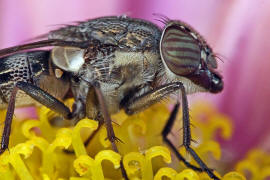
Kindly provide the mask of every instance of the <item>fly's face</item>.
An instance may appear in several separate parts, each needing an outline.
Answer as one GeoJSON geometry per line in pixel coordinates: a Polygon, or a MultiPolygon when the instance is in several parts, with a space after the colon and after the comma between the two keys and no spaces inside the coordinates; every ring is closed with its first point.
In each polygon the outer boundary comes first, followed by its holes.
{"type": "Polygon", "coordinates": [[[223,84],[222,77],[214,70],[217,68],[217,64],[215,56],[212,50],[203,38],[193,29],[187,25],[181,22],[177,21],[169,21],[163,31],[160,43],[160,48],[161,58],[166,68],[167,73],[169,79],[174,80],[180,80],[180,81],[184,79],[191,83],[195,86],[199,88],[200,91],[208,91],[214,93],[220,92],[223,88],[223,84]]]}

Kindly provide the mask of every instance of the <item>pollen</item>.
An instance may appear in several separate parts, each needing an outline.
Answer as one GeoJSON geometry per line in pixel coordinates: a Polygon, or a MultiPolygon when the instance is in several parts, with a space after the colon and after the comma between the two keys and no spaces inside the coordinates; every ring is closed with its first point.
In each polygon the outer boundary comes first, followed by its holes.
{"type": "MultiPolygon", "coordinates": [[[[160,180],[164,179],[179,180],[190,180],[209,179],[208,174],[196,172],[194,170],[186,168],[183,163],[178,161],[173,153],[162,141],[161,132],[165,124],[170,112],[167,104],[157,104],[143,112],[132,116],[127,116],[124,111],[112,116],[114,129],[116,136],[123,142],[117,142],[119,153],[112,151],[111,145],[107,138],[107,133],[105,128],[101,127],[87,146],[84,145],[84,141],[94,132],[98,129],[99,123],[96,121],[88,119],[82,119],[75,126],[67,127],[56,127],[52,126],[51,120],[60,115],[58,115],[45,107],[37,108],[38,116],[38,120],[34,119],[30,119],[23,121],[19,121],[19,116],[13,120],[10,148],[0,156],[0,173],[1,179],[6,180],[18,179],[29,180],[41,179],[46,180],[62,180],[66,179],[73,180],[85,180],[89,179],[98,180],[113,179],[117,180],[122,178],[120,167],[121,159],[128,176],[130,180],[160,180]],[[73,152],[68,154],[66,150],[73,152]]],[[[198,103],[191,106],[192,125],[192,138],[197,142],[192,143],[192,147],[207,164],[211,168],[215,169],[215,174],[219,174],[219,161],[222,155],[222,150],[219,144],[215,139],[215,134],[221,129],[221,134],[224,139],[230,138],[232,131],[232,126],[230,119],[220,113],[210,103],[198,103]]],[[[237,164],[235,171],[227,172],[223,176],[219,175],[223,180],[245,180],[244,174],[246,170],[250,171],[252,175],[257,178],[262,179],[269,176],[269,168],[261,168],[265,165],[270,162],[270,155],[267,156],[262,152],[258,150],[250,153],[247,158],[237,164]],[[260,169],[254,161],[259,161],[262,165],[260,169]],[[264,156],[268,158],[261,158],[264,156]]],[[[193,164],[197,164],[185,150],[182,146],[181,123],[181,114],[178,114],[178,119],[174,129],[169,137],[176,145],[181,153],[193,164]]],[[[4,119],[5,113],[0,111],[1,118],[4,119]]]]}

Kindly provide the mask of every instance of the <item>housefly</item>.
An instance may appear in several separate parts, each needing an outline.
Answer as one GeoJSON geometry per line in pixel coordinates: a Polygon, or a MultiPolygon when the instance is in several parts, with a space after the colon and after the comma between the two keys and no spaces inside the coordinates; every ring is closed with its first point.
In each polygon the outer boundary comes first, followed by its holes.
{"type": "MultiPolygon", "coordinates": [[[[219,179],[205,164],[190,146],[191,138],[187,94],[202,92],[219,93],[223,88],[223,83],[221,75],[217,71],[216,57],[212,49],[200,34],[190,26],[181,21],[163,18],[164,27],[162,28],[148,21],[122,16],[113,16],[93,19],[73,25],[66,26],[50,32],[46,35],[46,39],[31,43],[0,50],[0,108],[8,108],[1,143],[1,153],[5,151],[8,147],[12,119],[15,106],[27,106],[38,102],[60,114],[66,119],[77,121],[85,117],[96,120],[105,125],[110,142],[114,151],[119,152],[115,143],[117,139],[113,130],[110,115],[119,112],[122,108],[129,115],[139,112],[173,94],[180,92],[181,96],[183,116],[183,145],[199,165],[199,167],[193,165],[186,161],[167,137],[170,132],[176,117],[180,103],[177,101],[162,133],[163,139],[176,155],[178,159],[184,162],[188,167],[198,171],[205,171],[212,179],[219,179]],[[63,100],[68,97],[73,97],[75,101],[71,110],[63,104],[63,100]],[[40,47],[48,47],[48,50],[32,50],[40,47]]],[[[127,179],[123,165],[121,165],[123,176],[127,179]]]]}

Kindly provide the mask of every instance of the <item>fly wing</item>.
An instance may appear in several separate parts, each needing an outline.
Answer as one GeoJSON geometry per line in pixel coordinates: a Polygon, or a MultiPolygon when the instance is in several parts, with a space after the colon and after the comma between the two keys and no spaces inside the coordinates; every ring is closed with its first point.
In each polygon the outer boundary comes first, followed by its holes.
{"type": "Polygon", "coordinates": [[[114,22],[116,22],[117,17],[106,17],[89,20],[85,22],[81,22],[76,25],[69,25],[50,32],[47,34],[41,36],[46,39],[34,42],[16,46],[11,47],[0,50],[0,57],[22,51],[27,50],[45,47],[60,46],[76,47],[86,49],[89,45],[94,44],[101,42],[104,44],[110,44],[115,45],[117,43],[112,35],[122,34],[125,29],[124,27],[127,26],[127,23],[119,23],[119,18],[117,23],[113,23],[112,27],[107,25],[110,24],[110,20],[114,19],[114,22]]]}
{"type": "Polygon", "coordinates": [[[52,31],[48,34],[48,39],[60,39],[68,41],[83,42],[88,40],[89,39],[96,39],[103,43],[111,42],[109,43],[112,44],[117,44],[117,38],[118,40],[120,35],[121,36],[127,32],[127,27],[129,23],[122,18],[120,17],[113,16],[111,17],[104,17],[93,19],[83,22],[81,22],[75,25],[69,25],[56,30],[52,31]]]}
{"type": "Polygon", "coordinates": [[[98,42],[95,40],[89,40],[85,42],[81,42],[67,41],[59,39],[50,39],[48,40],[44,40],[26,44],[15,46],[7,48],[0,50],[0,57],[2,57],[6,55],[11,54],[25,50],[35,49],[38,48],[54,46],[63,46],[72,47],[76,47],[84,49],[87,48],[89,44],[94,44],[98,42]]]}
{"type": "Polygon", "coordinates": [[[89,45],[94,44],[97,42],[104,44],[113,45],[117,46],[122,49],[129,51],[143,51],[148,50],[158,52],[159,41],[161,36],[161,30],[155,25],[150,22],[138,19],[131,18],[123,16],[113,16],[109,17],[104,17],[93,19],[83,22],[81,22],[76,25],[69,25],[50,32],[47,35],[41,36],[49,38],[46,40],[42,40],[35,42],[12,47],[0,50],[0,57],[20,51],[38,48],[54,46],[65,46],[76,47],[86,49],[89,45]]]}
{"type": "Polygon", "coordinates": [[[108,17],[102,17],[82,22],[76,25],[72,25],[64,27],[54,31],[51,31],[48,35],[48,39],[61,39],[67,41],[83,42],[91,39],[95,39],[99,41],[104,44],[117,45],[122,48],[126,48],[138,50],[149,47],[153,47],[157,46],[160,39],[161,33],[160,29],[152,23],[144,20],[122,16],[112,16],[108,17]]]}

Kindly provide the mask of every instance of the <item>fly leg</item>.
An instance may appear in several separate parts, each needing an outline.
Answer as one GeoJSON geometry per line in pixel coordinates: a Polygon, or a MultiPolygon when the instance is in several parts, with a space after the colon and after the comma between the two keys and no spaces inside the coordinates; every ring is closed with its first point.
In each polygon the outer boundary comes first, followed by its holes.
{"type": "MultiPolygon", "coordinates": [[[[116,145],[115,141],[122,141],[116,137],[113,129],[111,117],[110,117],[105,100],[101,91],[98,84],[94,84],[96,85],[94,86],[98,101],[99,101],[100,106],[101,110],[104,120],[104,122],[107,132],[108,139],[111,143],[112,144],[112,148],[115,152],[119,153],[119,151],[116,145]]],[[[125,170],[123,164],[122,159],[120,162],[121,171],[123,176],[126,180],[128,180],[128,178],[125,170]]]]}
{"type": "Polygon", "coordinates": [[[1,140],[0,154],[1,154],[7,149],[8,149],[9,140],[11,129],[11,125],[15,107],[16,95],[19,89],[23,91],[37,101],[45,106],[62,115],[67,119],[71,119],[72,115],[72,114],[67,106],[66,106],[60,101],[55,98],[46,92],[30,83],[24,82],[20,81],[22,82],[17,82],[14,87],[9,100],[7,111],[4,126],[4,128],[1,140]]]}
{"type": "MultiPolygon", "coordinates": [[[[183,107],[183,144],[186,149],[192,156],[195,160],[200,166],[202,168],[199,168],[195,169],[184,162],[187,166],[188,167],[198,171],[201,172],[203,171],[207,173],[209,176],[210,177],[215,180],[219,180],[219,178],[213,173],[211,169],[208,168],[206,164],[202,161],[195,151],[190,147],[191,138],[190,129],[190,123],[188,118],[188,123],[184,116],[184,111],[187,111],[188,114],[188,109],[186,110],[184,110],[184,104],[183,107]]],[[[179,160],[182,160],[183,157],[179,156],[180,154],[177,149],[167,137],[171,130],[176,119],[176,115],[177,115],[180,104],[178,103],[175,105],[162,132],[163,139],[167,144],[173,151],[176,155],[179,160]]]]}
{"type": "Polygon", "coordinates": [[[194,166],[188,162],[186,160],[179,152],[175,146],[173,144],[167,137],[169,133],[170,133],[173,126],[174,120],[175,122],[176,116],[177,114],[179,109],[180,103],[177,103],[174,107],[173,111],[172,111],[168,120],[162,132],[163,141],[170,147],[179,160],[183,162],[186,166],[196,171],[202,172],[203,170],[204,169],[200,168],[194,166]]]}
{"type": "Polygon", "coordinates": [[[9,102],[5,119],[4,128],[2,135],[1,141],[0,154],[1,154],[7,149],[8,149],[9,140],[11,128],[11,125],[14,112],[15,106],[15,102],[16,94],[18,90],[17,86],[16,88],[15,86],[11,94],[9,102]]]}
{"type": "MultiPolygon", "coordinates": [[[[181,89],[182,101],[182,108],[183,118],[182,116],[183,122],[183,144],[185,148],[192,156],[196,162],[200,165],[201,169],[209,175],[209,177],[215,180],[219,180],[219,179],[212,171],[212,170],[207,167],[207,166],[201,159],[194,150],[190,147],[191,141],[190,121],[189,114],[188,103],[185,89],[182,83],[181,82],[180,91],[181,89]]],[[[176,118],[176,115],[171,115],[171,116],[168,121],[166,126],[165,127],[163,137],[166,137],[168,133],[167,131],[170,130],[176,118]]],[[[177,103],[174,109],[177,108],[177,103]]]]}
{"type": "MultiPolygon", "coordinates": [[[[136,94],[132,95],[136,98],[129,97],[131,98],[123,104],[123,108],[124,108],[126,113],[131,115],[132,114],[136,113],[143,110],[152,105],[158,102],[165,97],[175,92],[180,89],[179,81],[174,83],[170,83],[159,87],[158,88],[145,93],[140,96],[136,96],[136,94]]],[[[166,137],[168,133],[169,133],[171,129],[165,128],[163,131],[167,129],[168,129],[166,136],[163,132],[162,133],[164,141],[166,142],[176,155],[179,160],[183,162],[186,166],[194,170],[198,171],[202,171],[202,169],[191,164],[182,156],[167,137],[166,137]]],[[[172,112],[172,116],[176,116],[178,110],[177,108],[173,114],[172,112]]],[[[173,125],[168,126],[171,128],[172,126],[173,125]]],[[[176,107],[179,107],[179,103],[178,106],[176,107]]]]}
{"type": "Polygon", "coordinates": [[[171,130],[177,114],[180,104],[178,103],[175,105],[173,110],[162,133],[163,139],[167,145],[171,148],[176,155],[178,159],[184,163],[188,167],[192,169],[200,172],[205,171],[210,177],[214,179],[218,179],[213,173],[199,157],[196,153],[190,146],[191,141],[190,124],[188,107],[187,98],[183,84],[180,82],[176,82],[172,83],[166,84],[155,89],[139,96],[133,95],[136,98],[131,98],[125,103],[124,103],[123,107],[128,114],[132,114],[142,110],[155,103],[160,101],[161,99],[178,90],[181,90],[182,95],[183,111],[183,144],[186,149],[200,166],[200,168],[193,165],[186,161],[184,157],[180,154],[173,144],[167,137],[171,130]]]}

